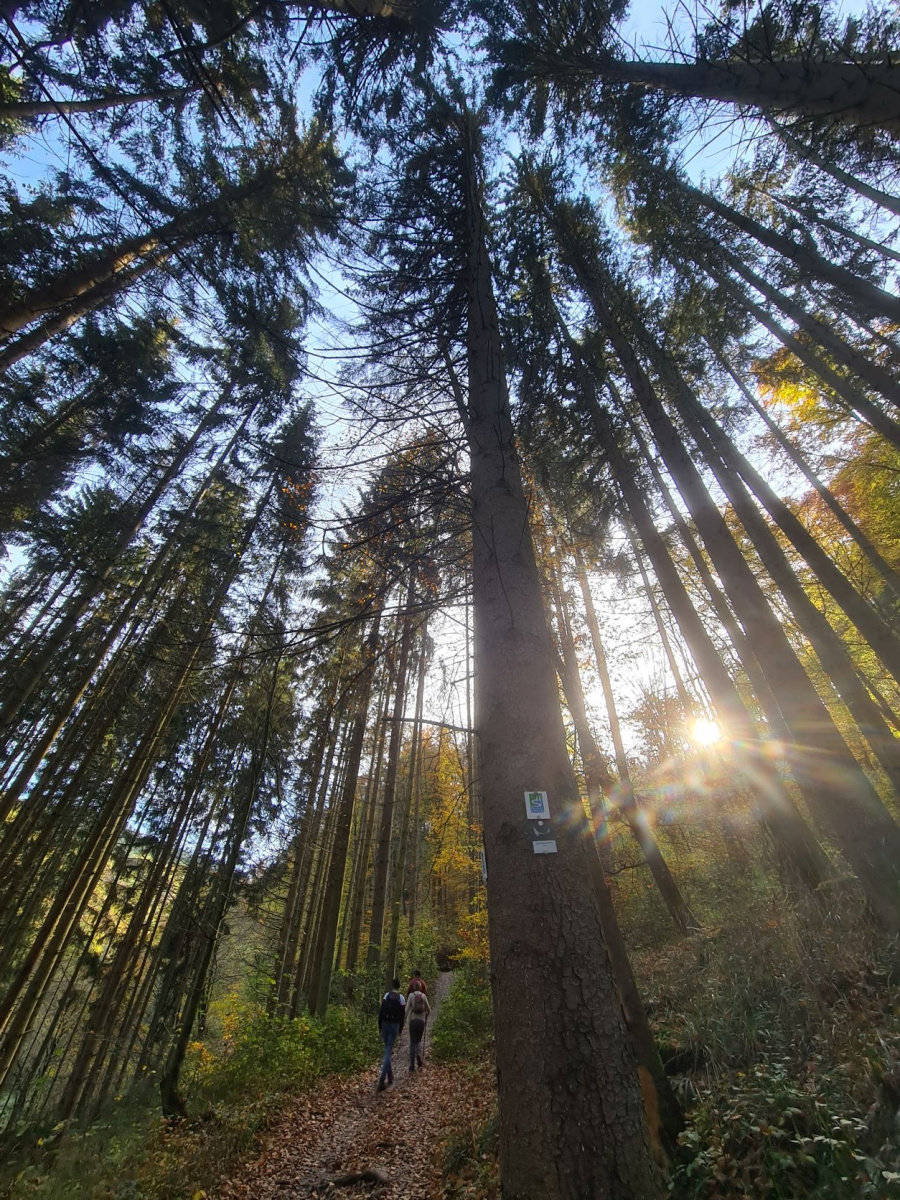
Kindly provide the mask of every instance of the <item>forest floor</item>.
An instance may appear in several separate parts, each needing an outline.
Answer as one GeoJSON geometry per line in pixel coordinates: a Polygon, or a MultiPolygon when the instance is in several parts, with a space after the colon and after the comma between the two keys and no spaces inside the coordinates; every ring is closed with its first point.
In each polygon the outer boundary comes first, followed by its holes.
{"type": "Polygon", "coordinates": [[[296,1097],[266,1134],[259,1155],[210,1195],[218,1200],[282,1200],[332,1196],[377,1197],[381,1200],[429,1200],[449,1194],[443,1180],[446,1145],[455,1138],[481,1126],[488,1100],[470,1064],[438,1064],[430,1060],[427,1041],[452,980],[452,974],[439,975],[429,997],[432,1009],[426,1034],[425,1068],[408,1073],[408,1035],[406,1027],[393,1053],[395,1084],[382,1093],[376,1092],[377,1064],[350,1077],[326,1079],[315,1091],[296,1097]],[[367,1177],[352,1184],[335,1181],[368,1172],[367,1177]]]}

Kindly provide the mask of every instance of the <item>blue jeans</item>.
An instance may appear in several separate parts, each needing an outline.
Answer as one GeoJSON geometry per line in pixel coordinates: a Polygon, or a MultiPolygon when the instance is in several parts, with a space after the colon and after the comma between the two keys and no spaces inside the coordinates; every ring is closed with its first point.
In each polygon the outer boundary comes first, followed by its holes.
{"type": "Polygon", "coordinates": [[[383,1082],[393,1083],[392,1059],[393,1047],[400,1033],[400,1024],[396,1022],[383,1022],[380,1033],[385,1044],[385,1050],[379,1078],[379,1087],[383,1082]]]}

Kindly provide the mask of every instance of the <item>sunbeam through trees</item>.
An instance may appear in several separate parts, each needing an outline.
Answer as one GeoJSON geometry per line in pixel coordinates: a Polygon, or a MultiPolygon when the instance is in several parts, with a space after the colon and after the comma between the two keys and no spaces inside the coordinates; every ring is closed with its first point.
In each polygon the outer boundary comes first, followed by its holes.
{"type": "Polygon", "coordinates": [[[13,1197],[435,1196],[554,1200],[900,1197],[900,25],[891,7],[781,0],[629,8],[624,1],[244,0],[27,0],[0,5],[0,931],[0,1193],[13,1197]],[[384,1098],[374,1087],[381,996],[420,969],[430,981],[435,1016],[421,1069],[384,1098]]]}

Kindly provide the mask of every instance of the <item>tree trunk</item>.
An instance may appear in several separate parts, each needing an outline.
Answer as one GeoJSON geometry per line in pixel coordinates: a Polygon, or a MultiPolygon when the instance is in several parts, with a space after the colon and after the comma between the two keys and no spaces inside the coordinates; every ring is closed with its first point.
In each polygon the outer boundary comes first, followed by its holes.
{"type": "MultiPolygon", "coordinates": [[[[589,789],[596,787],[600,791],[609,790],[612,783],[605,768],[601,751],[595,740],[588,717],[574,643],[570,631],[566,600],[561,588],[557,587],[557,601],[560,614],[559,626],[562,644],[562,657],[557,666],[568,706],[574,722],[584,764],[585,776],[589,789]]],[[[638,806],[626,768],[626,774],[615,794],[615,798],[639,846],[668,911],[677,928],[683,933],[700,928],[700,924],[689,908],[667,864],[646,816],[638,806]]],[[[595,611],[593,617],[599,634],[595,611]]]]}
{"type": "Polygon", "coordinates": [[[833,286],[854,300],[871,315],[885,318],[896,323],[900,318],[900,299],[848,269],[825,258],[809,245],[797,243],[791,238],[763,225],[713,196],[678,180],[675,185],[682,193],[701,206],[790,261],[802,272],[803,276],[833,286]]]}
{"type": "Polygon", "coordinates": [[[73,100],[23,101],[0,102],[0,118],[22,120],[42,116],[52,116],[105,111],[110,109],[163,101],[184,99],[199,88],[173,88],[138,94],[120,93],[92,99],[73,100]]]}
{"type": "Polygon", "coordinates": [[[813,372],[834,395],[837,401],[849,411],[857,414],[896,448],[900,448],[900,424],[886,413],[849,378],[838,373],[806,343],[782,326],[764,309],[743,292],[738,290],[728,276],[716,275],[755,319],[765,328],[806,367],[813,372]]]}
{"type": "Polygon", "coordinates": [[[402,624],[395,696],[389,736],[389,748],[380,825],[376,851],[373,885],[373,896],[367,962],[371,966],[381,959],[384,918],[386,905],[392,831],[400,750],[403,738],[403,717],[405,709],[408,663],[414,628],[411,606],[415,592],[415,571],[410,569],[402,624]]]}
{"type": "Polygon", "coordinates": [[[468,437],[471,467],[476,680],[475,725],[479,735],[487,868],[488,908],[501,1121],[500,1144],[502,1189],[508,1200],[646,1200],[661,1193],[651,1162],[633,1053],[616,994],[591,875],[593,848],[568,753],[559,705],[553,657],[516,453],[474,155],[467,143],[468,247],[467,293],[468,437]],[[526,806],[528,792],[539,790],[548,793],[557,853],[536,853],[526,806]]]}
{"type": "MultiPolygon", "coordinates": [[[[324,709],[317,718],[318,729],[312,748],[306,799],[299,825],[292,843],[292,861],[279,930],[274,970],[274,978],[269,1000],[269,1013],[283,1012],[288,981],[292,975],[296,953],[296,932],[299,922],[303,898],[302,889],[308,858],[310,831],[313,822],[317,796],[327,748],[329,744],[336,682],[324,709]]],[[[325,771],[330,770],[330,760],[325,771]]]]}
{"type": "Polygon", "coordinates": [[[243,801],[233,813],[229,849],[217,881],[217,895],[210,916],[204,926],[204,946],[200,963],[184,1008],[176,1037],[160,1080],[160,1092],[163,1115],[170,1116],[185,1116],[185,1106],[178,1089],[180,1073],[190,1038],[206,987],[208,973],[217,946],[223,920],[230,900],[236,868],[265,767],[272,707],[278,679],[280,654],[273,665],[261,745],[257,747],[250,783],[243,801]]]}
{"type": "MultiPolygon", "coordinates": [[[[720,249],[723,258],[742,279],[762,295],[815,341],[855,378],[862,381],[895,407],[900,407],[900,382],[876,361],[855,349],[822,320],[810,314],[799,304],[758,274],[737,256],[724,249],[720,249]]],[[[714,278],[721,282],[727,282],[727,276],[714,271],[714,278]]],[[[740,300],[743,292],[732,285],[728,288],[740,300]]]]}
{"type": "MultiPolygon", "coordinates": [[[[168,488],[190,458],[201,438],[216,420],[225,397],[221,396],[198,424],[189,440],[175,452],[169,464],[115,542],[105,561],[67,605],[63,615],[45,638],[39,651],[10,672],[12,680],[11,694],[0,709],[0,739],[7,736],[21,707],[30,696],[78,623],[111,576],[120,557],[132,542],[168,488]]],[[[83,678],[75,702],[87,684],[83,678]]]]}
{"type": "Polygon", "coordinates": [[[418,757],[420,749],[416,736],[422,716],[427,658],[425,646],[426,626],[421,627],[421,645],[419,655],[415,710],[407,777],[397,858],[391,892],[391,918],[385,974],[391,979],[397,974],[397,960],[400,920],[406,881],[407,860],[418,757]]]}
{"type": "Polygon", "coordinates": [[[744,488],[740,478],[746,480],[762,504],[894,676],[900,680],[900,646],[889,626],[878,618],[781,499],[750,464],[700,402],[671,361],[654,343],[648,329],[635,318],[639,338],[655,363],[693,437],[734,508],[768,572],[784,594],[801,631],[808,638],[827,673],[872,748],[895,791],[900,795],[900,747],[860,678],[846,648],[826,618],[808,597],[781,547],[744,488]]]}
{"type": "Polygon", "coordinates": [[[800,157],[812,163],[825,173],[852,191],[875,204],[886,209],[900,217],[900,198],[886,193],[859,179],[840,168],[835,161],[825,158],[810,147],[803,145],[790,130],[769,117],[769,123],[791,150],[800,157]]]}
{"type": "Polygon", "coordinates": [[[60,273],[48,283],[28,290],[0,308],[0,337],[8,337],[46,314],[77,302],[101,289],[105,299],[115,295],[131,280],[125,269],[146,256],[159,256],[159,261],[225,221],[235,206],[272,186],[276,175],[272,169],[265,169],[242,185],[225,185],[218,196],[178,215],[156,228],[129,238],[95,253],[82,265],[60,273]]]}
{"type": "Polygon", "coordinates": [[[346,969],[348,977],[348,988],[352,987],[351,980],[357,966],[360,942],[365,910],[367,876],[377,809],[377,803],[388,725],[387,717],[395,678],[395,660],[391,657],[385,679],[383,701],[378,707],[378,726],[375,732],[376,746],[368,783],[366,817],[362,838],[362,854],[360,872],[353,898],[353,906],[348,936],[346,969]]]}
{"type": "Polygon", "coordinates": [[[847,747],[823,701],[818,696],[721,515],[713,503],[692,460],[608,306],[591,271],[581,259],[571,261],[631,383],[665,461],[703,537],[730,600],[775,693],[793,736],[792,763],[813,819],[828,828],[854,871],[874,913],[887,928],[900,929],[900,832],[847,747]]]}
{"type": "Polygon", "coordinates": [[[81,291],[79,298],[43,318],[37,326],[0,349],[0,375],[21,360],[35,353],[59,333],[63,333],[83,317],[127,290],[131,285],[152,271],[166,263],[170,257],[182,247],[181,243],[174,244],[154,250],[135,266],[127,270],[119,272],[88,290],[81,291]]]}
{"type": "Polygon", "coordinates": [[[585,619],[591,639],[595,663],[603,692],[620,783],[624,786],[631,788],[631,778],[606,656],[601,637],[599,624],[585,566],[580,550],[576,547],[574,551],[576,574],[581,592],[585,619]]]}
{"type": "Polygon", "coordinates": [[[814,471],[806,458],[775,422],[726,360],[719,359],[748,403],[763,422],[792,463],[805,477],[823,503],[858,547],[869,564],[893,593],[896,599],[900,600],[900,576],[885,560],[833,493],[814,471]]]}
{"type": "Polygon", "coordinates": [[[813,892],[831,873],[827,859],[791,800],[754,728],[741,698],[692,604],[661,536],[656,529],[631,469],[619,450],[607,419],[595,401],[590,405],[598,436],[609,457],[610,465],[646,553],[718,711],[746,777],[757,799],[762,816],[782,854],[798,878],[813,892]]]}
{"type": "Polygon", "coordinates": [[[894,138],[900,137],[900,68],[891,62],[815,61],[812,57],[794,60],[774,57],[755,61],[736,59],[725,61],[698,61],[691,63],[605,60],[593,69],[602,78],[669,92],[684,98],[708,99],[800,118],[825,118],[855,127],[882,129],[894,138]]]}
{"type": "Polygon", "coordinates": [[[348,750],[343,786],[334,821],[334,842],[325,889],[322,918],[316,951],[317,969],[317,988],[309,993],[309,1009],[316,1015],[323,1015],[329,999],[335,945],[352,824],[352,818],[359,778],[359,770],[366,730],[372,686],[377,658],[381,612],[379,608],[373,618],[371,631],[363,646],[362,660],[356,685],[355,712],[348,750]]]}
{"type": "Polygon", "coordinates": [[[297,1014],[302,997],[301,987],[305,971],[305,962],[313,935],[313,909],[320,877],[321,854],[317,856],[325,815],[325,802],[329,788],[338,740],[338,730],[342,718],[337,718],[329,738],[326,762],[322,771],[318,794],[308,833],[304,840],[301,868],[302,881],[289,938],[278,999],[280,1010],[294,1018],[297,1014]]]}
{"type": "MultiPolygon", "coordinates": [[[[786,741],[790,741],[790,734],[777,701],[743,631],[734,615],[726,597],[716,582],[693,533],[673,497],[636,421],[626,413],[630,430],[635,439],[644,462],[649,466],[658,490],[675,525],[711,601],[717,618],[722,625],[765,715],[771,736],[786,741]]],[[[625,406],[618,391],[610,380],[610,393],[624,412],[625,406]]]]}

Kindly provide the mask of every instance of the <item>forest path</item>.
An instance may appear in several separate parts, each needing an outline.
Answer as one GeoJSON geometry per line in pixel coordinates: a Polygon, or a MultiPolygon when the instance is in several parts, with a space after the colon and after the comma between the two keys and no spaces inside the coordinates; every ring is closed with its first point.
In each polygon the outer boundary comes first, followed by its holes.
{"type": "Polygon", "coordinates": [[[245,1166],[239,1177],[221,1184],[214,1200],[297,1200],[316,1197],[377,1197],[381,1200],[432,1200],[440,1196],[441,1158],[439,1147],[447,1133],[459,1123],[454,1102],[462,1083],[460,1066],[437,1065],[429,1060],[428,1040],[453,977],[451,972],[439,975],[428,995],[432,1009],[426,1034],[425,1069],[409,1074],[407,1027],[393,1052],[395,1084],[380,1094],[376,1092],[377,1064],[351,1077],[326,1079],[315,1091],[292,1099],[278,1123],[269,1130],[259,1157],[245,1166]],[[376,1171],[384,1177],[336,1187],[334,1179],[366,1171],[376,1171]]]}

